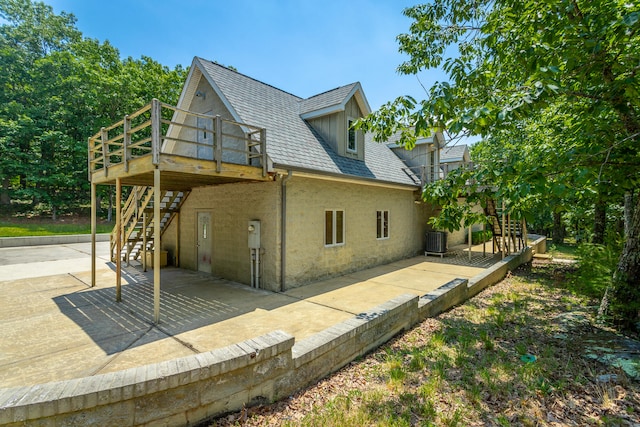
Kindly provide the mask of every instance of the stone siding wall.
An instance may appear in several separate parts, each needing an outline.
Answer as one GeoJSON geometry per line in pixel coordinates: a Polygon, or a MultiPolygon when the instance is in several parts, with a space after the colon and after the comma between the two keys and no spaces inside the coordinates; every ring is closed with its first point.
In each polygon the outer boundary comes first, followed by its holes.
{"type": "MultiPolygon", "coordinates": [[[[428,227],[427,220],[431,209],[423,203],[414,203],[417,196],[411,189],[400,189],[300,177],[295,175],[287,182],[286,260],[285,290],[319,280],[413,256],[424,250],[424,235],[428,227]],[[342,209],[345,214],[345,244],[333,247],[325,247],[325,210],[342,209]],[[376,239],[376,211],[389,211],[389,239],[376,239]]],[[[276,291],[280,290],[281,226],[281,181],[268,183],[236,184],[196,188],[185,201],[178,220],[173,222],[164,234],[162,247],[174,256],[177,250],[176,227],[180,226],[179,263],[182,268],[197,270],[196,227],[197,212],[212,211],[212,274],[230,280],[246,284],[250,284],[250,261],[247,243],[247,221],[256,219],[261,221],[262,246],[261,255],[262,269],[261,288],[276,291]]]]}
{"type": "Polygon", "coordinates": [[[12,426],[33,425],[87,425],[116,426],[153,425],[180,426],[197,424],[218,415],[237,410],[247,405],[264,404],[286,396],[321,378],[384,342],[401,330],[408,328],[416,322],[417,297],[409,295],[399,297],[309,338],[294,346],[294,338],[281,331],[277,331],[221,349],[169,361],[96,376],[26,387],[0,389],[0,425],[12,426]]]}
{"type": "Polygon", "coordinates": [[[295,176],[287,183],[287,250],[286,289],[297,287],[317,280],[364,269],[419,254],[424,248],[424,235],[427,229],[428,208],[422,203],[414,203],[417,196],[414,191],[300,177],[295,176]],[[343,245],[329,247],[325,246],[325,210],[344,210],[345,241],[343,245]],[[376,211],[389,211],[389,239],[377,239],[376,230],[376,211]]]}
{"type": "Polygon", "coordinates": [[[253,220],[261,220],[261,287],[270,290],[279,290],[280,228],[280,182],[261,183],[233,184],[194,188],[182,207],[178,221],[173,221],[163,237],[163,249],[176,253],[176,227],[180,226],[180,267],[197,271],[197,213],[203,211],[211,211],[212,241],[212,274],[230,280],[246,284],[251,284],[250,251],[248,247],[248,221],[253,220]]]}

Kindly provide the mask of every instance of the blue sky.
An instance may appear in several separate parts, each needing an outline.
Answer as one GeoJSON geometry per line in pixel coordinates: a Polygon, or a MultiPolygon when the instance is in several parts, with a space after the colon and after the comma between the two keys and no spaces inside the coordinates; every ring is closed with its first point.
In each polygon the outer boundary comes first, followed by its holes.
{"type": "MultiPolygon", "coordinates": [[[[146,55],[170,67],[180,64],[188,66],[195,55],[235,67],[244,74],[302,97],[306,97],[356,81],[361,81],[372,110],[400,95],[411,95],[421,100],[425,94],[416,76],[400,76],[395,69],[405,59],[397,50],[396,35],[408,31],[410,20],[402,15],[402,10],[416,2],[400,0],[327,0],[319,1],[261,0],[45,0],[58,14],[62,11],[73,13],[77,19],[77,26],[85,36],[103,41],[108,40],[118,49],[123,57],[146,55]]],[[[435,71],[421,73],[420,80],[428,88],[435,80],[444,80],[444,75],[435,71]]]]}

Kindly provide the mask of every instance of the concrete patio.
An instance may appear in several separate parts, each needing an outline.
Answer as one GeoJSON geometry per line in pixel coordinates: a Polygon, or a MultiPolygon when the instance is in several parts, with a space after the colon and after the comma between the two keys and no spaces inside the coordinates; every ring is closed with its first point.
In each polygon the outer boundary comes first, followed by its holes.
{"type": "Polygon", "coordinates": [[[108,258],[108,242],[98,243],[97,287],[90,289],[89,244],[83,243],[65,245],[0,249],[0,336],[0,388],[30,385],[107,373],[209,351],[276,330],[281,330],[301,340],[402,294],[424,295],[456,278],[471,279],[501,259],[500,254],[482,254],[482,246],[473,248],[471,262],[467,252],[460,250],[445,258],[421,256],[319,282],[282,293],[259,290],[192,271],[170,268],[162,269],[160,325],[153,325],[153,297],[152,272],[143,273],[139,267],[126,267],[123,273],[122,303],[115,303],[115,274],[108,258]]]}

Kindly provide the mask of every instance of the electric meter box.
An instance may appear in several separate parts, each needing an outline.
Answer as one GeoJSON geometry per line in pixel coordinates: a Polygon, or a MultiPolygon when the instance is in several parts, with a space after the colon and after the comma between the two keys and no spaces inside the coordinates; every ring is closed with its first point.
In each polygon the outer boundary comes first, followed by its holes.
{"type": "Polygon", "coordinates": [[[260,220],[253,220],[248,222],[248,247],[251,249],[260,249],[260,220]]]}

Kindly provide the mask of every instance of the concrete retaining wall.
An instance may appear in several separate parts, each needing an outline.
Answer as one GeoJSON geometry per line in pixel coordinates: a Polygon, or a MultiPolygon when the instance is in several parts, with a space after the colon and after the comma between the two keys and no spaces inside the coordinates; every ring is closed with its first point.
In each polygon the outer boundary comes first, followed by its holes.
{"type": "MultiPolygon", "coordinates": [[[[41,236],[10,237],[6,238],[0,238],[0,248],[10,247],[31,246],[54,245],[91,242],[91,234],[77,234],[75,235],[63,235],[41,236]]],[[[96,234],[96,242],[109,241],[109,234],[96,234]]]]}
{"type": "Polygon", "coordinates": [[[380,345],[398,333],[409,328],[420,320],[437,314],[459,304],[502,278],[510,270],[531,259],[533,251],[544,250],[544,238],[540,238],[520,253],[506,258],[484,273],[469,280],[457,278],[425,296],[403,295],[294,344],[294,338],[280,330],[223,348],[195,355],[117,372],[64,381],[0,390],[0,425],[16,426],[27,425],[91,425],[114,426],[145,425],[193,425],[218,415],[238,410],[247,405],[270,402],[286,396],[320,379],[380,345]]]}

